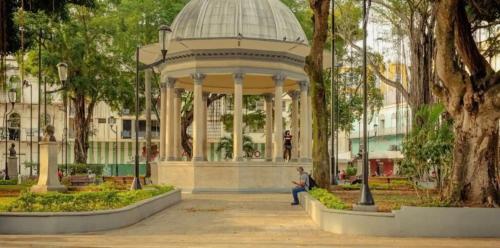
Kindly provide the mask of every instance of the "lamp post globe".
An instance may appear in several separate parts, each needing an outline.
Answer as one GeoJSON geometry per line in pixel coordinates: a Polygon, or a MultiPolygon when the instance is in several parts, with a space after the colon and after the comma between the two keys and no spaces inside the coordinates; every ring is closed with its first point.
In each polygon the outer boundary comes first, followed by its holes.
{"type": "Polygon", "coordinates": [[[165,60],[168,48],[170,42],[169,35],[172,31],[170,27],[167,25],[161,25],[159,28],[159,42],[163,60],[165,60]]]}
{"type": "Polygon", "coordinates": [[[58,75],[61,82],[65,82],[67,80],[68,76],[68,65],[65,63],[62,62],[57,64],[58,71],[58,75]]]}
{"type": "Polygon", "coordinates": [[[8,92],[8,96],[9,102],[13,105],[14,105],[17,99],[17,92],[15,88],[11,88],[8,92]]]}

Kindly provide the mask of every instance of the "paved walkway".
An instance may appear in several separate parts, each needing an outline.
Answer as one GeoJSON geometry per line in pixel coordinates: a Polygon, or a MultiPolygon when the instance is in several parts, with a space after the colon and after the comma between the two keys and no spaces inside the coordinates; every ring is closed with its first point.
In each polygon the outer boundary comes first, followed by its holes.
{"type": "Polygon", "coordinates": [[[108,232],[80,235],[34,236],[0,236],[0,247],[156,247],[288,247],[420,247],[500,247],[500,239],[430,239],[408,238],[387,238],[337,235],[320,231],[300,207],[293,207],[289,205],[291,195],[283,194],[189,194],[183,196],[184,200],[179,204],[135,225],[122,229],[108,232]]]}

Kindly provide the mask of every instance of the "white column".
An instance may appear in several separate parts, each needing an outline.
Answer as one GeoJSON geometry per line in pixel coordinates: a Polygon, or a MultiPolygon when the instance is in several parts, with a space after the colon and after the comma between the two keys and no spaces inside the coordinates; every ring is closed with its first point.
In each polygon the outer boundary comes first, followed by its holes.
{"type": "Polygon", "coordinates": [[[152,140],[151,133],[151,111],[152,107],[151,96],[151,83],[152,73],[153,73],[151,69],[146,69],[145,72],[145,92],[146,104],[145,102],[146,108],[146,160],[148,165],[151,157],[151,138],[152,140]]]}
{"type": "Polygon", "coordinates": [[[205,92],[203,94],[203,118],[202,127],[203,135],[202,133],[203,141],[203,159],[204,161],[208,161],[208,120],[207,114],[208,112],[208,99],[209,93],[205,92]]]}
{"type": "Polygon", "coordinates": [[[167,114],[167,121],[166,134],[167,138],[166,143],[167,148],[166,155],[166,160],[171,161],[175,160],[174,147],[174,126],[176,125],[175,121],[174,110],[175,86],[176,79],[172,78],[168,78],[167,87],[167,114]]]}
{"type": "Polygon", "coordinates": [[[308,124],[309,126],[308,116],[309,118],[308,109],[308,81],[299,81],[300,91],[300,161],[305,162],[309,162],[308,153],[308,145],[311,141],[308,139],[309,133],[308,124]]]}
{"type": "Polygon", "coordinates": [[[160,112],[161,110],[160,117],[160,160],[165,160],[166,154],[166,137],[167,115],[167,103],[166,99],[167,93],[166,94],[167,83],[163,82],[160,85],[161,89],[160,104],[160,112]]]}
{"type": "Polygon", "coordinates": [[[265,132],[266,139],[265,152],[265,157],[266,161],[272,161],[272,155],[273,147],[272,149],[273,141],[272,143],[273,125],[273,115],[272,117],[273,111],[273,95],[271,94],[266,94],[265,96],[264,94],[265,100],[266,115],[265,132]]]}
{"type": "Polygon", "coordinates": [[[283,131],[282,108],[282,104],[283,84],[286,77],[284,74],[278,74],[273,77],[275,84],[275,92],[274,103],[275,107],[274,116],[274,152],[273,156],[274,162],[278,162],[283,161],[283,131]]]}
{"type": "Polygon", "coordinates": [[[183,89],[176,89],[175,93],[174,108],[174,114],[175,118],[174,125],[174,155],[177,161],[182,159],[182,142],[181,127],[182,119],[181,121],[182,115],[181,117],[182,100],[181,98],[184,91],[183,89]]]}
{"type": "Polygon", "coordinates": [[[203,130],[202,132],[203,125],[202,120],[203,122],[203,114],[204,110],[203,103],[203,90],[202,85],[206,75],[200,73],[196,73],[192,75],[194,86],[194,91],[193,108],[194,112],[193,125],[193,152],[192,161],[203,161],[203,130]]]}
{"type": "Polygon", "coordinates": [[[234,74],[234,98],[233,96],[234,101],[233,122],[233,161],[243,161],[243,131],[242,127],[243,117],[243,112],[242,108],[243,104],[243,84],[244,74],[240,73],[236,73],[238,74],[234,74]]]}
{"type": "Polygon", "coordinates": [[[291,125],[292,145],[292,149],[291,160],[293,161],[297,161],[298,157],[298,152],[299,144],[298,140],[299,140],[299,105],[298,101],[299,97],[299,92],[295,91],[293,91],[288,94],[291,96],[292,100],[291,125]]]}

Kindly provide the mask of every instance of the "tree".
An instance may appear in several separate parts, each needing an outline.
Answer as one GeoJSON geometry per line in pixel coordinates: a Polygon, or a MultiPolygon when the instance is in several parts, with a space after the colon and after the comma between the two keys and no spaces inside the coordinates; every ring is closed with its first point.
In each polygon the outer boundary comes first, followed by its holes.
{"type": "MultiPolygon", "coordinates": [[[[69,65],[69,74],[68,81],[58,89],[49,93],[66,92],[75,110],[75,146],[74,151],[76,163],[86,163],[87,157],[88,141],[94,108],[99,101],[105,101],[109,103],[115,103],[124,98],[132,98],[131,89],[120,69],[120,65],[109,49],[111,45],[112,33],[100,24],[99,7],[93,8],[69,4],[67,5],[69,16],[67,20],[58,22],[43,12],[26,15],[27,24],[31,26],[41,28],[51,33],[51,39],[46,39],[42,45],[44,47],[42,55],[44,74],[51,84],[59,85],[56,63],[65,62],[69,65]]],[[[36,52],[32,50],[28,55],[28,72],[37,72],[36,52]]]]}
{"type": "Polygon", "coordinates": [[[323,53],[328,35],[328,24],[330,5],[330,0],[309,0],[310,7],[313,12],[312,20],[313,26],[313,35],[311,49],[309,54],[306,58],[305,70],[309,77],[310,86],[312,101],[313,118],[312,122],[313,126],[313,173],[316,181],[320,187],[326,188],[330,185],[329,173],[328,132],[329,118],[326,94],[326,79],[323,70],[323,53]]]}
{"type": "Polygon", "coordinates": [[[419,1],[407,0],[373,0],[374,5],[374,9],[380,16],[391,24],[393,28],[393,34],[402,39],[408,38],[410,55],[410,69],[409,76],[408,103],[416,113],[421,106],[432,103],[431,86],[436,80],[434,68],[434,54],[435,40],[434,36],[435,16],[435,5],[433,1],[427,0],[419,1]]]}
{"type": "MultiPolygon", "coordinates": [[[[186,0],[173,0],[169,1],[151,0],[135,1],[127,0],[103,3],[99,2],[90,8],[71,4],[62,5],[66,18],[56,18],[43,12],[25,14],[26,27],[31,27],[34,33],[40,28],[51,34],[51,39],[43,40],[43,55],[44,73],[53,84],[58,84],[56,68],[56,64],[61,61],[65,61],[70,67],[69,81],[67,85],[51,93],[57,93],[66,90],[75,109],[75,162],[80,163],[86,163],[87,156],[89,129],[95,105],[100,101],[104,101],[115,109],[129,108],[133,111],[142,111],[134,108],[133,85],[135,74],[135,62],[133,54],[137,45],[142,44],[156,42],[158,33],[157,29],[159,25],[171,22],[177,13],[183,6],[186,0]]],[[[37,69],[35,52],[31,51],[28,55],[30,72],[35,73],[37,69]]],[[[143,85],[140,85],[139,91],[143,91],[143,85]]],[[[145,100],[141,99],[141,107],[145,100]]],[[[20,19],[18,13],[17,24],[20,19]]]]}
{"type": "MultiPolygon", "coordinates": [[[[65,4],[70,3],[90,7],[94,6],[94,0],[33,0],[29,1],[17,0],[7,0],[5,1],[1,1],[0,6],[0,69],[1,75],[7,71],[5,59],[7,55],[15,53],[24,48],[34,45],[37,30],[33,33],[24,33],[21,36],[21,27],[24,27],[23,22],[15,22],[16,13],[22,8],[30,13],[34,13],[43,12],[56,19],[63,20],[67,19],[68,14],[65,7],[65,4]]],[[[4,86],[4,77],[0,77],[0,84],[4,86]]],[[[21,51],[22,54],[25,51],[21,51]]]]}
{"type": "MultiPolygon", "coordinates": [[[[185,92],[182,96],[181,122],[181,143],[183,148],[187,155],[189,160],[192,156],[192,138],[187,131],[189,127],[193,122],[194,118],[194,111],[192,102],[193,100],[193,92],[185,92]]],[[[218,94],[210,93],[207,99],[207,108],[211,106],[216,100],[223,98],[226,94],[218,94]]]]}
{"type": "MultiPolygon", "coordinates": [[[[243,116],[243,125],[244,123],[243,132],[243,150],[247,158],[252,158],[254,150],[254,145],[253,141],[250,136],[244,134],[249,131],[261,129],[265,126],[265,114],[263,110],[257,109],[257,103],[263,100],[261,96],[249,95],[244,95],[243,98],[244,111],[243,116]]],[[[221,122],[223,123],[225,131],[231,133],[231,137],[222,137],[216,149],[217,152],[225,151],[225,158],[232,158],[233,154],[233,119],[234,117],[232,113],[226,113],[221,116],[221,122]]],[[[231,102],[234,100],[229,96],[225,97],[226,102],[231,102]]]]}
{"type": "MultiPolygon", "coordinates": [[[[229,159],[233,158],[233,134],[229,135],[231,136],[226,136],[222,137],[217,145],[216,150],[219,153],[224,152],[224,159],[229,159]]],[[[252,158],[254,150],[255,150],[253,145],[254,145],[253,141],[251,137],[246,135],[243,135],[243,151],[245,152],[245,156],[248,158],[252,158]]]]}
{"type": "Polygon", "coordinates": [[[441,0],[437,2],[436,25],[436,46],[437,50],[436,59],[437,73],[442,83],[434,86],[434,92],[444,104],[454,122],[454,132],[455,136],[451,180],[447,190],[447,197],[451,202],[479,205],[498,206],[500,199],[500,188],[498,179],[499,167],[499,135],[500,103],[500,72],[494,71],[488,62],[480,52],[472,34],[471,20],[482,23],[498,22],[500,15],[498,1],[466,0],[441,0]]]}
{"type": "MultiPolygon", "coordinates": [[[[342,61],[347,62],[343,68],[335,68],[336,72],[336,79],[334,79],[334,83],[338,84],[338,94],[336,104],[338,104],[338,128],[343,131],[350,132],[354,128],[353,123],[361,120],[363,113],[362,74],[362,68],[355,54],[353,54],[342,58],[342,61]]],[[[375,73],[368,71],[368,100],[369,116],[371,120],[383,105],[383,95],[381,91],[377,86],[375,73]]],[[[328,90],[327,95],[328,102],[330,102],[331,92],[331,81],[327,81],[327,86],[328,90]]]]}
{"type": "Polygon", "coordinates": [[[435,173],[435,177],[440,193],[444,193],[443,190],[449,178],[451,165],[453,145],[453,137],[452,122],[447,117],[444,107],[440,104],[422,106],[416,114],[416,118],[421,120],[422,124],[414,127],[411,131],[407,139],[403,141],[403,151],[404,156],[400,166],[400,174],[407,176],[416,184],[429,178],[435,173]]]}

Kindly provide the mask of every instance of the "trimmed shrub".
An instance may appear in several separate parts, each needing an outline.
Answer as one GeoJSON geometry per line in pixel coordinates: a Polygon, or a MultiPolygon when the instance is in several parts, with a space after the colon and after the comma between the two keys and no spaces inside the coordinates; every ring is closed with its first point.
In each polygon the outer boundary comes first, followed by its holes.
{"type": "MultiPolygon", "coordinates": [[[[156,186],[142,190],[126,191],[120,191],[111,189],[107,186],[102,186],[99,190],[87,192],[69,193],[70,194],[60,193],[49,193],[43,194],[28,192],[22,193],[19,198],[7,206],[8,212],[70,212],[89,211],[113,209],[124,207],[142,200],[150,198],[173,190],[174,186],[156,186]]],[[[99,189],[99,186],[94,187],[99,189]]]]}
{"type": "Polygon", "coordinates": [[[336,209],[343,210],[341,209],[346,209],[349,207],[342,200],[325,189],[319,188],[315,188],[307,192],[312,196],[312,197],[319,201],[328,208],[332,209],[336,209]]]}
{"type": "Polygon", "coordinates": [[[11,179],[9,180],[0,180],[0,185],[17,185],[17,179],[11,179]]]}

